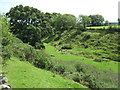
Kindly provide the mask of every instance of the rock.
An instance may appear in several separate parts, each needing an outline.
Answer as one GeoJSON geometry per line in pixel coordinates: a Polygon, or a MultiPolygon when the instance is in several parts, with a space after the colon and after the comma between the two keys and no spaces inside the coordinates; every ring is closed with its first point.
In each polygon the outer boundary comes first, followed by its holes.
{"type": "Polygon", "coordinates": [[[0,80],[0,84],[4,84],[8,82],[8,79],[7,78],[2,76],[2,78],[0,80]]]}
{"type": "Polygon", "coordinates": [[[4,76],[0,76],[0,90],[12,90],[10,85],[8,83],[8,79],[4,76]]]}
{"type": "Polygon", "coordinates": [[[5,90],[12,90],[10,85],[2,84],[1,86],[0,84],[0,89],[5,90]]]}

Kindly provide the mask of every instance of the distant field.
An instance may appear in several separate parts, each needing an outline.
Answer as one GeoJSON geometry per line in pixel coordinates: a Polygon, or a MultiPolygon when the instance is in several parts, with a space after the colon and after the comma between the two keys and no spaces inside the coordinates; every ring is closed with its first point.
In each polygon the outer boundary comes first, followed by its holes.
{"type": "MultiPolygon", "coordinates": [[[[87,27],[87,29],[108,29],[110,27],[108,26],[95,26],[91,27],[87,27]]],[[[120,25],[111,25],[112,27],[116,27],[120,28],[120,25]]]]}
{"type": "Polygon", "coordinates": [[[75,60],[80,61],[81,61],[87,64],[90,64],[94,66],[99,69],[110,70],[112,70],[118,72],[118,62],[113,61],[105,62],[94,62],[93,59],[87,58],[82,56],[78,56],[67,54],[63,54],[57,50],[52,46],[51,46],[48,44],[44,44],[46,48],[46,52],[48,52],[48,54],[53,55],[55,56],[53,58],[62,60],[71,61],[75,61],[73,60],[77,61],[75,60]]]}
{"type": "Polygon", "coordinates": [[[20,61],[20,60],[16,58],[13,58],[7,62],[8,64],[8,66],[3,67],[3,71],[6,72],[7,72],[7,77],[9,81],[8,82],[12,87],[13,88],[86,88],[86,87],[75,82],[71,80],[65,79],[59,76],[60,75],[55,75],[55,74],[48,71],[37,68],[33,66],[28,62],[24,61],[20,61]]]}
{"type": "Polygon", "coordinates": [[[110,27],[108,26],[96,26],[92,27],[87,27],[87,29],[101,29],[105,28],[106,29],[110,27]]]}

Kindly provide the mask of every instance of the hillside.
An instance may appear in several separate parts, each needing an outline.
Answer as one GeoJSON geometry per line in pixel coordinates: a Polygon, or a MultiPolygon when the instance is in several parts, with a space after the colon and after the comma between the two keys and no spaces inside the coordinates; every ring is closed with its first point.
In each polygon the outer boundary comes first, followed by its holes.
{"type": "MultiPolygon", "coordinates": [[[[80,68],[80,76],[82,71],[86,77],[87,75],[94,76],[95,80],[93,80],[94,84],[97,84],[94,86],[98,87],[102,88],[103,87],[110,88],[108,87],[115,88],[119,86],[117,86],[118,82],[118,73],[119,55],[119,39],[118,30],[119,26],[112,26],[111,28],[107,26],[106,25],[106,30],[104,25],[104,27],[100,26],[101,27],[96,27],[86,28],[88,29],[79,31],[75,29],[72,29],[68,31],[66,30],[62,33],[61,34],[57,34],[54,36],[52,36],[49,38],[42,40],[48,44],[44,44],[46,48],[45,47],[46,52],[50,55],[51,58],[56,59],[59,61],[59,64],[65,63],[68,65],[63,65],[67,67],[72,67],[72,70],[75,65],[74,64],[78,63],[78,67],[80,68]],[[74,65],[71,65],[72,64],[74,65]]],[[[91,85],[90,86],[80,81],[81,79],[86,81],[84,78],[80,77],[76,79],[78,80],[71,79],[73,80],[88,86],[88,87],[93,88],[94,87],[93,82],[92,85],[89,81],[87,82],[91,85]],[[90,87],[92,86],[93,84],[93,87],[90,87]]],[[[64,77],[68,77],[70,76],[66,76],[64,77]]],[[[91,77],[89,77],[90,79],[91,81],[91,77]]],[[[74,69],[73,72],[75,72],[74,69]]]]}
{"type": "Polygon", "coordinates": [[[118,64],[120,63],[113,61],[107,61],[99,62],[95,62],[94,59],[88,58],[87,58],[83,56],[74,55],[70,53],[63,51],[65,52],[61,51],[63,52],[57,50],[56,48],[48,44],[44,44],[46,48],[46,52],[50,55],[51,55],[51,57],[56,59],[68,61],[81,61],[81,62],[95,66],[97,69],[110,70],[117,72],[118,72],[118,64]]]}
{"type": "Polygon", "coordinates": [[[8,82],[12,87],[13,88],[86,88],[86,87],[75,82],[71,80],[65,79],[62,77],[60,77],[60,76],[45,70],[39,69],[35,67],[28,62],[24,61],[21,61],[17,58],[12,58],[7,62],[7,66],[3,67],[3,69],[4,73],[8,73],[6,75],[8,78],[9,82],[8,82]]]}
{"type": "Polygon", "coordinates": [[[100,87],[100,88],[104,87],[108,88],[112,87],[110,88],[117,88],[118,86],[118,64],[120,63],[113,61],[104,61],[98,62],[94,61],[94,59],[83,57],[85,56],[76,55],[63,51],[62,52],[58,50],[54,47],[48,44],[44,44],[46,47],[46,52],[52,57],[50,58],[57,59],[56,63],[60,63],[58,64],[62,67],[65,66],[65,72],[63,73],[67,72],[68,72],[67,76],[65,73],[64,77],[65,77],[69,78],[75,81],[83,84],[86,85],[86,84],[87,83],[84,83],[78,80],[88,81],[86,82],[88,82],[87,86],[91,87],[93,84],[93,87],[92,88],[96,86],[96,87],[100,87]],[[76,72],[77,69],[77,73],[78,71],[80,75],[83,75],[83,77],[77,77],[77,75],[75,75],[76,79],[70,77],[76,72]],[[84,78],[87,77],[87,80],[84,78]],[[68,69],[69,68],[71,69],[68,69]],[[91,84],[89,85],[91,86],[88,85],[91,84]]]}
{"type": "Polygon", "coordinates": [[[61,35],[57,35],[53,37],[51,35],[51,38],[45,40],[45,42],[50,42],[53,46],[57,47],[58,50],[62,51],[66,51],[72,54],[81,55],[85,57],[91,58],[94,59],[98,57],[100,59],[98,60],[103,59],[109,60],[116,61],[120,62],[119,61],[118,54],[120,53],[118,49],[119,49],[119,44],[118,46],[119,38],[118,31],[115,31],[118,29],[114,30],[116,29],[104,29],[96,30],[98,29],[89,30],[89,29],[84,31],[78,32],[77,30],[73,29],[68,32],[67,30],[62,33],[61,35]]]}

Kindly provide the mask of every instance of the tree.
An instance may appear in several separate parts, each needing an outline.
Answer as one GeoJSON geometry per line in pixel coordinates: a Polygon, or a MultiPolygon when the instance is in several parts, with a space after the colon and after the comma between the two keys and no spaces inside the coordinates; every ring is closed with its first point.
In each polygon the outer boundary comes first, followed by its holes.
{"type": "Polygon", "coordinates": [[[37,9],[32,7],[26,6],[25,7],[21,5],[19,5],[15,7],[10,9],[10,11],[6,14],[10,19],[11,32],[12,32],[25,43],[29,43],[31,45],[35,46],[37,42],[38,43],[41,43],[42,33],[43,32],[45,32],[46,28],[48,25],[47,26],[47,21],[45,17],[44,18],[44,13],[43,13],[37,9]]]}
{"type": "Polygon", "coordinates": [[[108,26],[109,25],[109,21],[106,20],[105,22],[105,26],[108,26]]]}
{"type": "Polygon", "coordinates": [[[42,38],[51,36],[52,34],[53,36],[54,30],[54,29],[52,25],[51,26],[51,22],[52,14],[51,14],[47,12],[44,14],[45,21],[44,19],[44,26],[45,24],[44,29],[42,32],[42,38]]]}
{"type": "Polygon", "coordinates": [[[54,18],[53,20],[54,26],[57,32],[58,30],[61,34],[64,30],[69,30],[73,28],[75,28],[76,21],[76,17],[74,15],[68,14],[63,14],[65,15],[60,15],[54,18]]]}
{"type": "Polygon", "coordinates": [[[99,26],[103,25],[104,17],[102,15],[96,14],[97,15],[92,15],[88,16],[91,18],[91,26],[99,26]]]}
{"type": "Polygon", "coordinates": [[[78,31],[78,32],[86,30],[85,29],[85,27],[83,26],[84,25],[79,22],[76,23],[76,27],[78,31]]]}
{"type": "Polygon", "coordinates": [[[83,23],[84,29],[85,27],[90,25],[90,21],[91,21],[90,17],[89,17],[86,15],[79,15],[78,20],[77,21],[81,23],[82,25],[83,23]]]}

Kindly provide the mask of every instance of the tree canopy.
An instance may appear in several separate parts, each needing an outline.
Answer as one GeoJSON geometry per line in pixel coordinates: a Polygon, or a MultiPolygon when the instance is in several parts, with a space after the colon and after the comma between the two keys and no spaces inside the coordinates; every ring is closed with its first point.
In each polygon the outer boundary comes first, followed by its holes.
{"type": "Polygon", "coordinates": [[[13,32],[13,34],[14,34],[24,42],[27,43],[29,43],[34,46],[37,44],[35,43],[41,43],[41,39],[43,35],[42,33],[46,33],[47,30],[51,28],[47,21],[48,21],[47,16],[45,18],[44,13],[37,9],[32,7],[19,5],[15,7],[10,9],[10,11],[6,14],[10,19],[11,32],[13,32]]]}
{"type": "Polygon", "coordinates": [[[63,32],[65,30],[69,30],[75,27],[76,21],[76,17],[74,15],[68,14],[62,14],[64,15],[59,15],[54,18],[53,17],[53,21],[55,29],[56,30],[60,30],[60,32],[63,32]]]}
{"type": "Polygon", "coordinates": [[[78,19],[78,23],[79,22],[84,25],[84,29],[86,26],[89,26],[91,21],[91,18],[86,15],[79,15],[78,19]]]}
{"type": "MultiPolygon", "coordinates": [[[[104,17],[103,16],[98,14],[94,15],[86,16],[88,15],[79,15],[79,16],[77,19],[74,15],[68,14],[63,14],[63,15],[59,13],[52,13],[52,14],[48,12],[44,13],[37,9],[32,7],[20,5],[16,5],[18,6],[11,8],[9,12],[6,14],[10,19],[11,32],[12,32],[25,43],[29,43],[31,45],[36,47],[40,47],[42,44],[42,42],[41,42],[44,38],[48,38],[54,36],[56,35],[54,34],[59,34],[59,35],[65,31],[66,30],[68,31],[76,29],[79,31],[82,30],[84,31],[86,26],[98,26],[103,25],[104,19],[104,17]]],[[[108,23],[108,21],[106,21],[106,26],[108,23]]]]}
{"type": "Polygon", "coordinates": [[[91,25],[94,26],[99,26],[103,25],[104,17],[102,15],[96,14],[97,15],[92,15],[88,16],[91,18],[91,25]]]}

